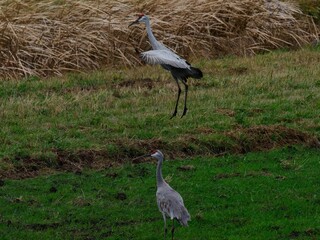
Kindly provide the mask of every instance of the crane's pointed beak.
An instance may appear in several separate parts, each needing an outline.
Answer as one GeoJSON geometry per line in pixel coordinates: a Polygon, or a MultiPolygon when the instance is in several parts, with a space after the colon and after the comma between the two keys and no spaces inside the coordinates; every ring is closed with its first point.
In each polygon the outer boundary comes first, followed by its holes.
{"type": "Polygon", "coordinates": [[[138,18],[137,20],[129,24],[128,27],[129,27],[135,24],[139,24],[138,18]]]}
{"type": "Polygon", "coordinates": [[[132,159],[133,162],[135,162],[140,159],[147,157],[151,157],[151,155],[149,154],[144,154],[146,155],[139,156],[137,157],[132,159]]]}

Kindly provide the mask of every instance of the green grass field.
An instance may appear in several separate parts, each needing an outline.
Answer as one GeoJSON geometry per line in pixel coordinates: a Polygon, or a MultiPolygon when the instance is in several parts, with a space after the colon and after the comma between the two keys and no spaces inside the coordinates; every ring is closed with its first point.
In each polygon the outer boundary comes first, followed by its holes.
{"type": "MultiPolygon", "coordinates": [[[[252,57],[227,57],[215,60],[193,60],[194,64],[202,69],[205,74],[202,80],[190,80],[189,111],[185,117],[170,119],[175,100],[176,86],[170,75],[160,68],[145,66],[134,69],[108,69],[86,74],[68,74],[62,77],[43,79],[32,77],[24,80],[0,81],[0,224],[1,239],[162,239],[163,229],[162,217],[157,208],[155,198],[155,166],[151,161],[133,162],[133,158],[156,148],[162,149],[168,160],[164,164],[164,175],[169,183],[181,193],[192,217],[189,228],[178,227],[175,239],[320,239],[319,216],[320,205],[319,194],[319,183],[320,87],[319,48],[307,48],[296,51],[278,51],[252,57]]],[[[178,115],[183,111],[180,104],[178,115]]]]}
{"type": "MultiPolygon", "coordinates": [[[[199,157],[186,159],[182,161],[166,161],[164,167],[164,175],[169,183],[181,193],[192,217],[188,228],[177,227],[175,239],[318,239],[320,235],[320,212],[319,151],[298,147],[290,147],[262,153],[251,153],[244,155],[230,155],[216,158],[210,157],[199,157]],[[182,168],[187,165],[194,167],[182,168]]],[[[1,239],[162,239],[163,229],[163,219],[157,208],[155,198],[155,165],[147,162],[142,164],[126,164],[122,166],[99,171],[86,171],[81,174],[63,173],[23,180],[6,180],[1,188],[0,199],[1,208],[0,223],[1,239]]]]}

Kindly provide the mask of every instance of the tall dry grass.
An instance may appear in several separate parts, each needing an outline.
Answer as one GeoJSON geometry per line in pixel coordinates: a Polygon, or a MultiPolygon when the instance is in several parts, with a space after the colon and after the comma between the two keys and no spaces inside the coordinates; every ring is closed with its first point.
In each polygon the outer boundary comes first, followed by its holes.
{"type": "Polygon", "coordinates": [[[67,71],[82,71],[100,68],[104,66],[127,65],[135,65],[140,62],[136,50],[141,51],[149,48],[144,26],[128,28],[128,24],[135,19],[135,12],[145,12],[150,15],[154,32],[157,38],[184,56],[205,57],[209,58],[223,54],[252,54],[262,51],[285,47],[298,47],[313,41],[317,36],[317,29],[310,18],[304,15],[294,4],[281,2],[277,0],[178,0],[174,2],[165,0],[141,0],[136,2],[127,0],[111,0],[107,1],[93,0],[86,1],[74,0],[45,0],[41,1],[31,0],[22,1],[0,0],[0,78],[17,78],[32,75],[42,76],[59,75],[67,71]]]}

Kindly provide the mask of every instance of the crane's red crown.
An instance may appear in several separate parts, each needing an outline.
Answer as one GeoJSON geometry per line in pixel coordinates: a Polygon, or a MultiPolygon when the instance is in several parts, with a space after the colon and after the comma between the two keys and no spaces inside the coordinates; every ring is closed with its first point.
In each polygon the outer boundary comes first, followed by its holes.
{"type": "Polygon", "coordinates": [[[141,18],[142,17],[146,15],[144,13],[140,13],[136,15],[138,16],[137,17],[141,18]]]}
{"type": "Polygon", "coordinates": [[[158,150],[152,150],[150,154],[152,155],[156,153],[157,153],[158,150]]]}

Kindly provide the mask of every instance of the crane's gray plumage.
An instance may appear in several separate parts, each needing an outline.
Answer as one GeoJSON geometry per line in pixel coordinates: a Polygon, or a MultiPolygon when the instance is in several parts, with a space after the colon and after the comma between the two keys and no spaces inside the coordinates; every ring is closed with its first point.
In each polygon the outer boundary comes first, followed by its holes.
{"type": "Polygon", "coordinates": [[[157,183],[157,190],[156,195],[158,207],[163,216],[164,221],[165,233],[166,238],[167,227],[166,229],[166,217],[169,217],[172,221],[172,238],[173,240],[174,228],[174,219],[177,219],[181,225],[186,226],[188,225],[188,221],[190,221],[190,215],[184,205],[183,199],[180,194],[170,187],[165,181],[162,176],[162,166],[164,157],[161,151],[157,149],[157,151],[150,155],[158,160],[156,175],[157,183]]]}
{"type": "Polygon", "coordinates": [[[179,56],[161,43],[156,40],[151,29],[150,22],[148,16],[139,13],[137,21],[132,22],[129,26],[134,24],[145,23],[149,40],[153,50],[141,53],[141,58],[147,63],[152,65],[157,64],[161,65],[166,70],[170,71],[177,84],[178,89],[178,93],[175,108],[171,118],[176,117],[178,104],[181,92],[179,82],[180,80],[185,87],[185,93],[184,108],[183,112],[182,117],[186,114],[187,110],[187,105],[186,107],[188,89],[187,80],[190,77],[198,79],[204,77],[200,69],[192,67],[187,61],[179,56]]]}
{"type": "Polygon", "coordinates": [[[189,69],[190,71],[191,66],[187,62],[186,60],[181,58],[177,55],[167,50],[152,50],[141,53],[141,58],[146,62],[151,65],[159,64],[162,65],[168,65],[176,68],[189,69]]]}

